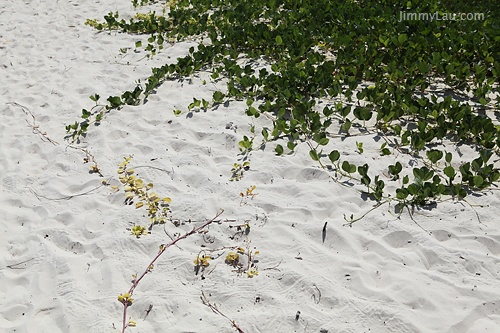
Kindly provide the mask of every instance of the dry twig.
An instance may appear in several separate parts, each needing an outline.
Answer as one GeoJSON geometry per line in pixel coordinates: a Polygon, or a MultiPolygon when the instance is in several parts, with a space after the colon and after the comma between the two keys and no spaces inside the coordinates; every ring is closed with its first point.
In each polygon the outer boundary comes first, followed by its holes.
{"type": "Polygon", "coordinates": [[[240,327],[235,324],[234,320],[232,320],[224,314],[217,308],[215,304],[210,303],[206,297],[203,291],[202,290],[203,301],[206,305],[210,307],[213,311],[221,315],[230,321],[234,328],[235,327],[240,333],[244,333],[244,332],[240,327]]]}
{"type": "Polygon", "coordinates": [[[33,118],[33,122],[32,124],[26,119],[27,124],[31,127],[34,134],[39,134],[44,138],[55,145],[58,145],[59,143],[49,138],[46,132],[42,132],[39,128],[39,125],[36,125],[36,121],[35,117],[30,110],[26,107],[15,102],[10,102],[6,104],[9,104],[20,107],[27,115],[29,113],[32,117],[33,118]]]}
{"type": "Polygon", "coordinates": [[[92,161],[94,164],[95,165],[91,166],[91,172],[95,172],[99,174],[102,177],[104,177],[100,170],[100,169],[96,161],[95,162],[95,157],[86,149],[69,145],[68,147],[79,150],[83,151],[88,156],[84,159],[85,163],[88,163],[89,161],[88,157],[90,157],[92,161]]]}
{"type": "Polygon", "coordinates": [[[104,183],[88,191],[78,194],[68,196],[60,198],[49,198],[42,195],[40,195],[33,190],[34,189],[29,188],[32,193],[40,200],[40,198],[43,198],[47,200],[57,201],[60,200],[68,200],[74,198],[72,197],[82,196],[90,193],[106,185],[109,180],[109,178],[104,185],[104,183]]]}

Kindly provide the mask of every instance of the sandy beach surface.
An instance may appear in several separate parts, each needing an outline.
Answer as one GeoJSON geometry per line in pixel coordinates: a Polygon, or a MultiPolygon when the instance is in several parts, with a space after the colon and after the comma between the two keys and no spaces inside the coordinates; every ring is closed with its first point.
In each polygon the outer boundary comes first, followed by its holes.
{"type": "MultiPolygon", "coordinates": [[[[250,168],[239,181],[230,181],[232,164],[245,161],[238,144],[254,125],[257,133],[270,124],[265,117],[253,119],[245,115],[245,102],[236,101],[205,110],[186,111],[193,98],[211,100],[214,91],[225,88],[223,82],[202,84],[209,73],[202,72],[182,80],[165,81],[144,103],[108,112],[99,126],[90,126],[87,134],[71,146],[65,138],[65,126],[77,120],[83,108],[90,109],[95,104],[88,97],[96,93],[105,98],[132,89],[137,80],[145,81],[153,68],[186,55],[194,40],[171,44],[151,59],[144,58],[145,52],[134,52],[134,43],[148,37],[114,32],[99,32],[84,24],[87,19],[101,19],[110,11],[132,16],[134,11],[129,1],[80,1],[1,0],[0,5],[0,223],[0,332],[122,332],[123,304],[116,298],[130,289],[134,275],[141,275],[159,251],[159,246],[215,217],[221,207],[225,212],[202,233],[196,233],[168,248],[137,286],[126,317],[138,324],[125,332],[236,332],[232,320],[246,333],[295,332],[500,332],[500,194],[493,189],[467,199],[472,204],[490,207],[472,207],[462,201],[447,201],[430,210],[419,210],[425,216],[404,211],[399,218],[389,214],[387,205],[379,208],[348,228],[342,214],[361,216],[376,203],[335,182],[309,157],[307,143],[300,144],[294,154],[277,157],[273,150],[279,142],[270,142],[249,154],[250,168]],[[150,224],[145,207],[125,204],[125,195],[117,170],[127,156],[134,155],[128,166],[162,197],[172,198],[166,224],[155,225],[149,234],[138,238],[131,235],[131,227],[150,224]],[[258,275],[251,277],[224,262],[227,255],[238,247],[252,253],[258,275]],[[197,271],[193,261],[201,255],[211,256],[210,265],[197,271]],[[229,320],[212,310],[202,299],[202,293],[214,304],[229,320]],[[89,171],[93,160],[84,150],[91,154],[104,177],[89,171]],[[254,185],[253,196],[239,196],[254,185]],[[176,117],[172,110],[184,111],[176,117]]],[[[351,162],[376,161],[380,154],[374,149],[365,149],[364,154],[355,153],[355,141],[365,140],[367,147],[374,138],[363,137],[350,140],[331,140],[336,149],[352,157],[351,162]]],[[[408,172],[413,165],[405,162],[403,166],[408,172]]],[[[462,158],[470,157],[465,146],[462,158]]],[[[242,263],[249,258],[241,253],[242,263]]]]}

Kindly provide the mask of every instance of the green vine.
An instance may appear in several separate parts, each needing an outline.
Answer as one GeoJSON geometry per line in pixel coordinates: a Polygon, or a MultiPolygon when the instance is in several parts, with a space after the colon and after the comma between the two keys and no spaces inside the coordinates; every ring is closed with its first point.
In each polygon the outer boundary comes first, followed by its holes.
{"type": "MultiPolygon", "coordinates": [[[[146,96],[165,80],[191,75],[203,68],[212,70],[212,80],[227,79],[227,90],[214,92],[212,101],[195,99],[189,107],[209,107],[235,99],[247,101],[246,114],[253,117],[266,116],[272,125],[272,131],[262,130],[265,142],[288,136],[287,148],[292,152],[302,139],[310,146],[310,156],[338,182],[340,177],[349,177],[367,189],[361,191],[380,203],[395,201],[401,206],[424,205],[442,200],[444,196],[463,199],[472,191],[482,191],[498,181],[500,172],[490,158],[500,152],[500,129],[489,114],[500,109],[498,86],[500,79],[500,33],[498,16],[500,4],[492,1],[461,2],[428,0],[416,3],[387,0],[342,1],[228,0],[181,0],[158,16],[155,12],[136,16],[128,22],[119,19],[119,13],[110,13],[104,17],[106,23],[88,22],[97,29],[117,29],[124,32],[149,34],[147,50],[154,56],[166,40],[196,39],[200,44],[175,63],[154,68],[146,83],[119,96],[110,96],[103,110],[110,111],[126,104],[138,104],[141,96],[146,96]],[[356,166],[345,159],[338,150],[325,151],[332,138],[359,135],[363,133],[377,134],[386,141],[380,148],[381,156],[406,155],[425,164],[402,176],[402,165],[398,160],[389,165],[389,180],[384,181],[380,175],[373,175],[368,164],[356,166]],[[432,13],[445,10],[456,13],[482,12],[482,20],[401,20],[401,12],[432,13]],[[444,140],[468,145],[477,150],[478,156],[474,160],[452,163],[451,152],[433,148],[444,140]],[[401,183],[394,194],[386,193],[386,184],[401,183]],[[260,69],[251,64],[263,60],[270,66],[260,69]],[[442,84],[441,91],[433,87],[442,84]],[[354,126],[361,133],[353,133],[354,126]]],[[[75,140],[89,128],[91,114],[83,112],[84,121],[67,126],[68,136],[75,140]]],[[[244,138],[239,144],[247,155],[252,151],[253,139],[244,138]]],[[[132,2],[135,7],[155,2],[142,0],[132,2]]],[[[279,143],[275,150],[279,156],[286,152],[279,143]]],[[[93,123],[101,120],[103,112],[99,110],[93,123]]],[[[357,150],[361,154],[366,147],[358,143],[357,150]]]]}

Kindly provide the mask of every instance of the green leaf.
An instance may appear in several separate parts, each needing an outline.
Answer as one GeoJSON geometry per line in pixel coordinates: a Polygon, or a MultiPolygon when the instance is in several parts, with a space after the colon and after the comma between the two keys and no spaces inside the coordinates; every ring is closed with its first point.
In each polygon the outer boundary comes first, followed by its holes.
{"type": "MultiPolygon", "coordinates": [[[[343,107],[340,111],[340,113],[343,118],[347,117],[351,111],[351,106],[345,106],[347,107],[343,107]]],[[[347,119],[346,121],[348,121],[347,119]]]]}
{"type": "Polygon", "coordinates": [[[222,92],[218,91],[216,91],[215,93],[214,91],[213,98],[216,103],[221,103],[224,97],[224,94],[222,92]]]}
{"type": "Polygon", "coordinates": [[[358,173],[362,176],[367,176],[368,168],[369,168],[368,164],[364,164],[363,166],[359,166],[358,169],[358,173]]]}
{"type": "Polygon", "coordinates": [[[290,141],[290,142],[287,143],[287,145],[288,149],[293,151],[295,147],[295,144],[294,143],[290,141]]]}
{"type": "Polygon", "coordinates": [[[110,96],[107,100],[110,104],[112,108],[116,108],[123,104],[121,100],[120,97],[116,96],[110,96]]]}
{"type": "Polygon", "coordinates": [[[135,44],[135,47],[138,48],[142,46],[142,42],[141,41],[137,41],[135,44]]]}
{"type": "Polygon", "coordinates": [[[479,187],[483,184],[483,180],[484,181],[482,176],[478,175],[473,178],[474,185],[477,187],[479,187]]]}
{"type": "Polygon", "coordinates": [[[439,184],[437,188],[438,195],[441,195],[446,194],[444,195],[450,194],[450,190],[444,185],[443,184],[439,184]]]}
{"type": "Polygon", "coordinates": [[[360,143],[356,142],[357,148],[359,152],[360,153],[362,154],[364,152],[363,147],[363,143],[360,143]]]}
{"type": "Polygon", "coordinates": [[[401,133],[402,127],[399,125],[397,125],[393,127],[393,129],[395,133],[395,134],[399,136],[401,133]]]}
{"type": "Polygon", "coordinates": [[[402,168],[402,166],[400,162],[396,162],[396,164],[395,165],[391,165],[387,168],[389,168],[390,175],[391,174],[395,176],[396,176],[401,172],[402,168]]]}
{"type": "Polygon", "coordinates": [[[486,164],[489,160],[493,154],[493,152],[489,150],[483,150],[479,151],[480,156],[484,164],[486,165],[486,164]]]}
{"type": "Polygon", "coordinates": [[[422,169],[424,169],[424,176],[423,180],[426,181],[432,178],[434,174],[434,171],[432,170],[427,169],[427,167],[423,167],[422,169]]]}
{"type": "Polygon", "coordinates": [[[407,36],[406,34],[402,34],[398,36],[398,40],[400,44],[401,44],[407,40],[407,36]]]}
{"type": "Polygon", "coordinates": [[[87,119],[91,116],[91,112],[90,112],[85,109],[83,109],[82,112],[82,117],[83,119],[87,119]]]}
{"type": "Polygon", "coordinates": [[[281,43],[283,42],[281,37],[279,36],[277,36],[276,39],[275,38],[277,44],[279,45],[283,44],[281,43]]]}
{"type": "Polygon", "coordinates": [[[329,141],[329,139],[327,138],[323,138],[319,140],[318,144],[321,145],[327,145],[329,141]]]}
{"type": "Polygon", "coordinates": [[[418,66],[417,66],[419,70],[422,74],[426,74],[429,70],[429,68],[427,64],[422,62],[418,63],[418,66]]]}
{"type": "Polygon", "coordinates": [[[355,172],[356,170],[356,166],[354,165],[349,164],[347,161],[344,161],[342,164],[342,169],[346,172],[350,174],[355,172]]]}
{"type": "Polygon", "coordinates": [[[481,166],[483,162],[484,161],[480,158],[473,160],[471,164],[472,169],[476,172],[478,172],[479,171],[481,166]]]}
{"type": "Polygon", "coordinates": [[[402,188],[400,189],[396,189],[396,195],[397,199],[401,200],[405,200],[407,197],[409,193],[407,189],[406,188],[402,188]]]}
{"type": "Polygon", "coordinates": [[[319,157],[317,152],[314,150],[310,150],[309,155],[310,153],[311,158],[315,161],[319,161],[319,157]]]}
{"type": "Polygon", "coordinates": [[[349,172],[350,168],[350,164],[346,161],[345,160],[342,164],[342,168],[345,172],[349,172]]]}
{"type": "Polygon", "coordinates": [[[256,116],[254,115],[258,114],[258,112],[254,107],[250,106],[246,113],[247,115],[252,116],[256,116]]]}
{"type": "Polygon", "coordinates": [[[496,182],[500,177],[500,172],[496,171],[493,171],[490,175],[490,182],[496,182]]]}
{"type": "Polygon", "coordinates": [[[336,150],[335,150],[331,152],[328,156],[331,162],[334,163],[340,158],[340,153],[336,150]]]}
{"type": "Polygon", "coordinates": [[[345,130],[343,131],[348,132],[351,126],[351,121],[348,119],[347,118],[344,124],[343,123],[342,130],[345,130]]]}
{"type": "Polygon", "coordinates": [[[263,136],[265,141],[268,141],[268,135],[269,135],[268,131],[264,128],[263,128],[261,133],[263,136]]]}
{"type": "Polygon", "coordinates": [[[280,108],[278,111],[278,118],[280,118],[284,115],[286,111],[285,108],[280,108]]]}
{"type": "Polygon", "coordinates": [[[416,195],[418,190],[417,186],[414,184],[410,184],[408,187],[408,192],[412,195],[416,195]]]}
{"type": "Polygon", "coordinates": [[[89,96],[89,98],[93,101],[97,103],[97,102],[100,98],[101,97],[97,94],[94,95],[89,96]]]}
{"type": "Polygon", "coordinates": [[[389,149],[388,148],[384,148],[380,150],[382,151],[381,152],[383,156],[388,155],[392,154],[391,153],[389,149]]]}
{"type": "Polygon", "coordinates": [[[424,178],[424,174],[423,170],[422,170],[418,168],[414,168],[413,171],[414,177],[417,178],[423,179],[424,178]]]}
{"type": "Polygon", "coordinates": [[[290,98],[292,95],[289,90],[290,89],[285,89],[283,93],[284,94],[286,98],[290,98]]]}
{"type": "Polygon", "coordinates": [[[443,156],[443,152],[438,150],[431,150],[426,152],[427,157],[428,157],[432,164],[436,164],[438,160],[440,160],[443,156]]]}
{"type": "Polygon", "coordinates": [[[278,144],[275,149],[275,150],[278,155],[282,155],[284,150],[282,146],[278,144]]]}
{"type": "Polygon", "coordinates": [[[454,168],[450,166],[448,166],[444,168],[444,172],[446,176],[450,178],[450,180],[453,180],[456,174],[456,172],[454,168]]]}
{"type": "Polygon", "coordinates": [[[367,186],[369,186],[369,185],[371,181],[370,177],[366,176],[363,176],[361,179],[361,183],[362,183],[367,186]]]}
{"type": "Polygon", "coordinates": [[[88,130],[87,129],[89,125],[89,123],[82,123],[80,127],[81,127],[80,132],[84,132],[88,130]]]}
{"type": "Polygon", "coordinates": [[[385,39],[381,36],[379,36],[379,41],[387,47],[387,46],[390,41],[390,39],[389,38],[385,39]]]}

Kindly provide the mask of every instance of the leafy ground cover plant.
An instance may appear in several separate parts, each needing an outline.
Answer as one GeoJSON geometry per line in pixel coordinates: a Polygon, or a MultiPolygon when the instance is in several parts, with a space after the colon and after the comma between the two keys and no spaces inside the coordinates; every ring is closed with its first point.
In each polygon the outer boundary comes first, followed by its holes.
{"type": "Polygon", "coordinates": [[[140,277],[133,276],[133,283],[129,290],[125,293],[118,296],[118,301],[120,301],[124,306],[123,320],[122,333],[124,332],[127,327],[136,325],[136,323],[130,320],[131,319],[127,320],[127,308],[133,304],[132,296],[139,282],[143,279],[145,275],[153,270],[154,264],[159,257],[171,246],[175,244],[179,241],[186,238],[191,235],[200,231],[213,222],[223,213],[222,209],[215,217],[198,228],[194,228],[190,231],[181,236],[178,237],[169,244],[164,244],[160,245],[158,254],[155,257],[150,263],[147,268],[140,277]]]}
{"type": "MultiPolygon", "coordinates": [[[[139,13],[127,22],[117,12],[106,15],[103,23],[89,19],[88,25],[98,30],[113,30],[149,36],[147,45],[137,42],[132,47],[142,48],[152,56],[160,56],[164,44],[189,38],[198,40],[200,44],[174,63],[155,68],[145,83],[136,82],[131,90],[107,98],[105,103],[99,105],[100,95],[89,96],[95,104],[89,111],[82,109],[80,119],[66,128],[69,140],[76,141],[94,124],[101,122],[106,114],[125,105],[137,105],[165,80],[188,76],[202,69],[211,69],[213,80],[226,79],[228,89],[214,92],[211,101],[194,97],[188,109],[207,108],[236,99],[247,102],[246,115],[253,117],[267,117],[270,125],[260,131],[265,142],[287,138],[286,148],[277,143],[275,151],[280,156],[305,141],[309,146],[310,156],[340,184],[351,187],[341,180],[347,178],[358,183],[353,188],[377,202],[370,211],[386,203],[396,202],[400,209],[456,198],[465,198],[471,191],[481,192],[500,180],[500,173],[495,161],[500,153],[500,129],[494,115],[500,108],[498,85],[500,81],[500,3],[492,1],[463,2],[428,0],[419,1],[367,0],[354,1],[216,0],[183,0],[169,2],[169,9],[164,8],[159,12],[139,13]],[[369,163],[357,165],[348,161],[348,155],[334,148],[334,139],[373,134],[384,140],[380,148],[380,162],[387,161],[387,180],[380,174],[374,174],[369,163]],[[452,13],[476,13],[484,15],[474,20],[401,20],[402,12],[423,16],[445,11],[452,13]],[[452,153],[441,147],[442,142],[467,145],[477,151],[477,157],[467,161],[453,161],[452,153]],[[419,166],[405,173],[400,156],[419,161],[419,166]],[[269,66],[265,68],[252,65],[263,61],[269,66]],[[395,188],[394,193],[388,193],[388,188],[395,188]]],[[[126,190],[127,202],[137,199],[136,208],[146,207],[152,224],[165,222],[169,201],[150,193],[152,186],[136,178],[126,159],[119,172],[126,190]]],[[[134,280],[132,287],[117,298],[124,306],[122,333],[135,323],[126,319],[127,307],[133,304],[132,296],[137,285],[167,248],[212,223],[214,219],[163,246],[142,275],[134,280]]],[[[224,257],[226,262],[251,278],[259,273],[251,250],[247,247],[235,249],[224,257]]],[[[244,137],[240,142],[241,152],[248,156],[253,150],[253,138],[244,137]]],[[[249,163],[234,164],[232,180],[240,180],[249,163]]],[[[200,253],[195,264],[204,267],[209,263],[208,255],[200,253]]],[[[151,0],[132,0],[133,8],[156,3],[151,0]]],[[[130,231],[137,236],[147,233],[147,226],[136,226],[130,231]]],[[[360,155],[369,148],[366,143],[355,142],[360,155]]],[[[221,314],[203,295],[203,300],[215,311],[221,314]]],[[[352,216],[347,220],[349,225],[358,220],[352,216]]],[[[251,189],[242,198],[253,195],[251,189]]],[[[244,234],[245,226],[237,232],[244,234]]]]}
{"type": "Polygon", "coordinates": [[[240,197],[242,198],[240,202],[240,205],[244,204],[243,203],[247,204],[247,202],[248,198],[253,199],[259,193],[255,193],[253,192],[256,188],[256,186],[254,185],[246,189],[245,193],[241,192],[240,193],[240,197]]]}
{"type": "MultiPolygon", "coordinates": [[[[136,203],[136,208],[142,208],[145,204],[148,208],[148,214],[152,223],[150,227],[137,225],[131,229],[131,233],[138,238],[143,235],[148,234],[154,224],[159,223],[165,223],[165,219],[169,210],[168,205],[171,201],[169,197],[161,200],[164,204],[160,204],[160,199],[156,193],[148,193],[153,188],[153,184],[144,185],[144,180],[136,178],[134,169],[129,168],[129,164],[134,155],[128,157],[124,157],[124,161],[120,165],[118,170],[120,182],[124,185],[124,189],[126,198],[125,203],[132,204],[136,197],[140,200],[136,203]]],[[[118,301],[124,305],[122,332],[125,332],[126,328],[130,327],[134,327],[138,324],[130,318],[127,319],[127,310],[133,303],[133,294],[138,284],[144,277],[148,273],[154,269],[154,264],[159,257],[164,253],[167,248],[173,245],[180,240],[186,238],[195,233],[207,233],[203,229],[216,220],[223,213],[223,209],[211,220],[205,223],[201,226],[193,229],[183,235],[179,233],[175,239],[170,243],[160,245],[158,253],[141,276],[133,275],[132,285],[127,292],[118,296],[118,301]]],[[[225,258],[225,262],[235,268],[234,272],[241,274],[245,273],[250,279],[258,275],[255,257],[260,252],[250,249],[250,241],[247,236],[250,229],[249,222],[241,226],[237,226],[238,232],[230,238],[233,239],[238,235],[244,236],[246,240],[246,249],[236,246],[228,248],[236,252],[230,252],[225,258]]],[[[201,269],[202,273],[210,264],[212,257],[206,253],[229,249],[225,248],[212,250],[204,249],[199,252],[194,262],[196,275],[201,269]]],[[[255,186],[246,189],[246,193],[240,193],[241,199],[250,197],[253,198],[256,194],[252,191],[257,187],[255,186]]],[[[203,293],[203,301],[215,312],[229,318],[219,311],[215,304],[210,303],[203,293]]],[[[243,332],[233,321],[232,325],[241,332],[243,332]]],[[[179,226],[179,223],[173,225],[179,226]]]]}
{"type": "MultiPolygon", "coordinates": [[[[145,184],[142,179],[136,178],[134,169],[128,168],[128,164],[133,157],[133,154],[128,157],[124,157],[124,161],[120,165],[118,171],[120,182],[124,185],[125,197],[125,204],[133,204],[135,199],[139,199],[135,206],[137,208],[146,207],[148,211],[148,216],[151,222],[151,226],[158,224],[166,223],[167,214],[170,212],[169,205],[172,200],[168,197],[160,198],[158,194],[150,191],[154,186],[152,183],[145,184]]],[[[131,229],[131,233],[136,236],[139,237],[148,233],[146,226],[136,226],[131,229]]]]}
{"type": "MultiPolygon", "coordinates": [[[[289,137],[287,146],[292,152],[302,139],[310,146],[310,157],[331,174],[333,179],[343,184],[342,177],[347,177],[358,182],[363,189],[358,190],[379,203],[396,201],[400,207],[428,204],[449,198],[464,198],[472,191],[480,192],[499,180],[500,172],[490,158],[500,152],[500,129],[491,114],[500,108],[498,86],[500,79],[500,32],[498,28],[500,4],[490,1],[460,2],[427,0],[418,2],[382,1],[290,1],[182,0],[159,15],[138,16],[129,22],[119,19],[119,13],[111,13],[105,17],[106,24],[97,28],[151,34],[146,50],[153,52],[166,40],[198,39],[201,44],[175,63],[154,68],[146,83],[121,95],[108,97],[107,111],[137,101],[142,94],[147,95],[164,80],[190,75],[203,68],[211,68],[213,80],[227,79],[227,91],[214,91],[212,105],[235,99],[248,101],[246,114],[253,117],[265,116],[271,123],[272,130],[261,130],[265,141],[289,137]],[[380,148],[381,156],[391,157],[392,152],[418,161],[425,165],[403,176],[399,161],[387,163],[391,178],[384,181],[380,175],[372,175],[369,164],[359,165],[352,164],[329,144],[332,138],[360,135],[364,133],[376,134],[386,141],[380,148]],[[466,144],[477,150],[479,156],[471,161],[453,162],[449,151],[432,148],[445,140],[457,144],[466,144]],[[453,13],[479,13],[475,20],[401,19],[403,13],[415,13],[419,18],[429,14],[443,15],[443,10],[453,13]],[[271,69],[252,67],[251,61],[265,60],[271,69]],[[387,193],[387,188],[395,188],[397,193],[387,193]]],[[[74,139],[87,129],[86,122],[69,126],[74,139]]],[[[239,146],[249,154],[253,141],[244,137],[239,146]]],[[[208,107],[207,102],[194,98],[191,107],[208,107]]],[[[275,151],[279,155],[284,154],[284,147],[278,144],[275,151]]],[[[134,6],[149,4],[155,1],[135,1],[134,6]]],[[[366,148],[358,143],[357,148],[360,153],[366,148]]],[[[236,180],[241,171],[234,166],[236,180]]]]}
{"type": "Polygon", "coordinates": [[[242,164],[238,163],[234,163],[232,169],[231,168],[232,175],[230,179],[232,181],[236,180],[237,181],[238,181],[243,178],[244,174],[244,172],[249,170],[250,168],[250,162],[247,161],[242,164]]]}
{"type": "MultiPolygon", "coordinates": [[[[193,262],[195,266],[195,273],[198,274],[210,266],[210,261],[215,258],[212,256],[207,254],[207,252],[215,252],[224,251],[228,249],[235,250],[227,254],[225,258],[225,263],[235,268],[233,272],[240,274],[246,273],[247,277],[252,278],[258,274],[258,268],[256,265],[257,261],[254,257],[261,252],[251,250],[249,246],[251,242],[246,236],[245,230],[237,233],[245,236],[246,242],[246,249],[239,246],[227,247],[216,249],[202,249],[198,254],[193,262]]],[[[246,232],[250,229],[248,225],[247,225],[246,232]]],[[[231,239],[236,238],[232,236],[231,239]]]]}

